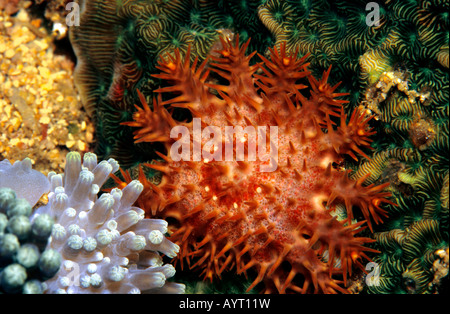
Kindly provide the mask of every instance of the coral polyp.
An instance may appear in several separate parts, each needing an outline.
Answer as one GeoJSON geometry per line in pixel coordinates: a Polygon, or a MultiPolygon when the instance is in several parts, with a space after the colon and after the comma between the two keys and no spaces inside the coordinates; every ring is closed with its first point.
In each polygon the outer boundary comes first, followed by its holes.
{"type": "Polygon", "coordinates": [[[174,54],[161,56],[157,67],[162,73],[153,75],[169,84],[156,90],[158,94],[150,107],[141,93],[142,107],[133,116],[134,120],[123,124],[139,128],[134,132],[136,141],[163,142],[167,151],[159,154],[162,161],[143,165],[163,173],[161,183],[156,185],[146,180],[142,171],[140,177],[144,190],[139,201],[149,216],[157,216],[172,221],[170,240],[180,245],[179,264],[202,270],[203,278],[212,280],[226,271],[235,271],[239,273],[256,272],[255,278],[248,290],[263,282],[265,292],[337,293],[347,291],[346,286],[353,267],[363,268],[364,261],[370,260],[366,253],[375,251],[365,244],[375,241],[361,234],[362,230],[382,222],[385,212],[382,208],[383,203],[391,203],[384,188],[390,183],[365,185],[366,176],[356,180],[350,179],[348,170],[337,167],[347,155],[357,160],[359,154],[366,158],[373,132],[369,124],[372,117],[357,109],[347,116],[343,107],[345,94],[335,92],[337,85],[332,86],[327,82],[332,69],[326,70],[318,80],[308,70],[308,64],[294,53],[287,53],[285,44],[270,50],[270,57],[259,56],[262,62],[254,64],[250,61],[256,53],[245,54],[249,41],[241,45],[237,36],[236,41],[221,38],[222,47],[199,65],[197,59],[191,64],[189,50],[183,58],[177,49],[174,54]],[[188,131],[187,146],[177,146],[190,149],[182,160],[172,147],[184,141],[169,132],[177,126],[188,131]],[[188,109],[194,119],[181,122],[172,117],[166,107],[188,109]],[[203,128],[212,127],[214,137],[206,133],[199,137],[194,132],[200,120],[203,128]],[[225,133],[230,126],[235,132],[227,140],[215,135],[225,133]],[[222,158],[230,142],[233,146],[232,159],[222,158]],[[338,212],[345,205],[347,219],[337,219],[338,212]],[[255,148],[267,152],[255,158],[255,148]],[[269,131],[263,133],[250,130],[267,127],[269,131]],[[195,151],[195,147],[202,147],[201,159],[195,151]],[[364,220],[354,221],[355,216],[362,216],[364,220]],[[154,123],[157,114],[158,124],[154,123]]]}

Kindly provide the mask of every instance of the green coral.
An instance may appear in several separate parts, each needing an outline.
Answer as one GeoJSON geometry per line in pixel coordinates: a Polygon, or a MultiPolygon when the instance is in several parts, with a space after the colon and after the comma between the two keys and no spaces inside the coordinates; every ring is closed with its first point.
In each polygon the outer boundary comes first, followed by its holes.
{"type": "Polygon", "coordinates": [[[32,209],[28,202],[22,199],[17,199],[14,190],[7,188],[0,188],[0,293],[16,294],[20,293],[27,294],[33,294],[42,293],[45,289],[45,281],[52,277],[58,272],[61,262],[61,258],[58,252],[51,249],[45,249],[53,227],[53,219],[49,216],[45,214],[40,215],[30,221],[30,216],[32,209]]]}
{"type": "MultiPolygon", "coordinates": [[[[262,21],[275,36],[277,44],[286,41],[289,50],[294,50],[299,46],[301,55],[310,54],[311,68],[314,74],[320,75],[328,66],[333,65],[335,82],[342,81],[340,92],[350,92],[352,105],[357,104],[364,97],[364,90],[377,80],[384,71],[393,69],[397,64],[403,64],[411,73],[412,77],[410,81],[412,85],[428,85],[439,95],[445,84],[446,70],[439,66],[438,53],[443,46],[448,45],[448,15],[449,1],[388,1],[378,2],[380,17],[380,25],[367,25],[366,18],[369,11],[365,9],[368,1],[273,1],[269,0],[259,8],[259,14],[262,21]],[[279,18],[287,14],[290,18],[279,18]]],[[[443,94],[435,97],[444,98],[443,94]]]]}
{"type": "Polygon", "coordinates": [[[443,240],[443,236],[441,232],[442,227],[437,220],[427,219],[421,219],[410,224],[405,230],[397,229],[378,233],[374,236],[377,241],[375,247],[379,249],[382,253],[374,257],[374,262],[378,264],[380,268],[380,273],[379,284],[367,287],[370,293],[435,293],[438,287],[432,284],[434,273],[432,269],[433,264],[438,258],[436,251],[448,247],[448,241],[443,240]]]}
{"type": "MultiPolygon", "coordinates": [[[[377,241],[374,246],[381,254],[373,256],[373,260],[380,265],[380,284],[366,287],[368,293],[434,293],[439,291],[439,285],[434,280],[433,263],[438,259],[437,250],[448,248],[448,219],[449,215],[448,200],[448,176],[449,170],[448,161],[448,107],[439,102],[435,104],[431,101],[422,101],[410,95],[416,95],[415,91],[394,87],[385,100],[376,101],[379,121],[376,126],[379,135],[372,146],[376,150],[372,159],[359,165],[351,165],[355,168],[354,179],[370,173],[369,182],[375,183],[391,182],[389,187],[397,206],[390,205],[386,207],[389,217],[384,223],[376,228],[374,236],[377,241]]],[[[403,76],[393,76],[394,80],[403,76]]],[[[448,85],[448,74],[446,78],[448,85]]]]}

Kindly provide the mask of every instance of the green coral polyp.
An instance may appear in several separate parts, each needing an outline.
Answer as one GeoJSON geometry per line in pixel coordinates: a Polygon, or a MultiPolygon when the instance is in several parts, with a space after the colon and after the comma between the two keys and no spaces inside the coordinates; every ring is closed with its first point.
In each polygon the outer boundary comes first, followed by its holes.
{"type": "Polygon", "coordinates": [[[24,293],[43,293],[45,289],[43,282],[54,276],[60,268],[61,260],[59,253],[50,249],[45,248],[50,236],[53,225],[53,220],[45,215],[34,221],[29,217],[31,213],[31,205],[25,200],[16,198],[16,194],[11,188],[0,188],[0,292],[17,294],[24,293]],[[45,219],[45,229],[38,221],[45,219]],[[36,233],[41,237],[35,237],[36,233]]]}

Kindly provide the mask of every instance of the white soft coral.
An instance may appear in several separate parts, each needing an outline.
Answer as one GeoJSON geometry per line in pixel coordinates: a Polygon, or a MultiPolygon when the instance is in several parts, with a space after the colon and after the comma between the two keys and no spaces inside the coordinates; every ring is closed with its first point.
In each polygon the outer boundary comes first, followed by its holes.
{"type": "Polygon", "coordinates": [[[19,199],[26,199],[31,206],[35,205],[43,194],[49,191],[50,185],[44,174],[32,169],[32,164],[30,158],[26,158],[21,161],[17,161],[12,164],[7,160],[0,161],[0,188],[8,187],[14,190],[19,199]]]}
{"type": "Polygon", "coordinates": [[[49,293],[139,293],[143,292],[168,293],[184,293],[184,285],[165,281],[176,273],[172,265],[163,263],[160,252],[169,257],[175,257],[179,250],[178,246],[167,239],[164,235],[167,231],[167,222],[159,219],[144,219],[144,210],[132,206],[144,188],[138,180],[131,182],[122,190],[116,188],[98,197],[99,190],[111,173],[117,171],[119,166],[113,159],[97,163],[97,155],[90,153],[85,153],[82,163],[80,154],[72,152],[67,155],[64,175],[52,172],[47,175],[51,185],[48,204],[35,212],[34,217],[44,213],[51,215],[55,222],[52,235],[48,246],[60,252],[63,262],[60,270],[56,276],[47,281],[49,293]]]}

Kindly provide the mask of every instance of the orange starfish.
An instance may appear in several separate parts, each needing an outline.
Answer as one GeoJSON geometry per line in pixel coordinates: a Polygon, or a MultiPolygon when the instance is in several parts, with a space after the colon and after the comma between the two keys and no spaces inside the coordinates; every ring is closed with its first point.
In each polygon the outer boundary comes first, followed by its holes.
{"type": "MultiPolygon", "coordinates": [[[[160,94],[153,101],[153,111],[147,103],[144,96],[140,95],[143,106],[133,116],[134,121],[123,124],[139,128],[135,133],[135,141],[162,141],[168,152],[160,155],[163,161],[144,165],[163,173],[162,182],[157,186],[147,183],[144,176],[139,177],[146,187],[139,205],[148,210],[149,215],[175,219],[170,239],[180,245],[179,262],[203,270],[204,277],[211,279],[228,270],[244,273],[251,269],[256,271],[256,277],[249,289],[261,282],[265,283],[266,292],[334,293],[347,291],[345,287],[354,264],[363,269],[362,259],[370,260],[364,252],[377,252],[363,245],[374,241],[370,238],[356,236],[364,229],[363,222],[352,222],[355,206],[360,209],[370,230],[373,222],[379,224],[386,213],[381,207],[382,203],[391,203],[387,198],[391,194],[383,191],[387,184],[364,186],[365,177],[353,182],[348,176],[348,171],[337,170],[332,164],[341,162],[346,154],[357,160],[357,154],[367,157],[363,150],[370,147],[370,135],[374,134],[368,123],[372,119],[356,109],[348,119],[343,109],[344,100],[335,98],[346,94],[335,93],[337,86],[328,85],[329,68],[319,80],[310,75],[305,58],[297,59],[297,53],[287,54],[284,45],[271,49],[270,60],[259,54],[262,63],[250,65],[250,59],[256,54],[245,55],[248,42],[240,46],[238,36],[236,41],[221,39],[222,49],[198,66],[197,58],[191,66],[189,50],[183,60],[178,50],[159,61],[158,66],[162,73],[155,75],[171,84],[155,91],[160,94]],[[276,126],[278,131],[275,171],[261,172],[260,167],[275,163],[274,159],[249,161],[252,134],[236,135],[233,139],[236,155],[238,143],[243,143],[245,160],[222,161],[206,158],[196,162],[192,151],[196,144],[209,151],[223,151],[225,144],[211,145],[210,138],[204,136],[196,143],[193,131],[195,118],[201,119],[202,127],[214,126],[223,132],[227,126],[238,127],[276,126]],[[190,130],[190,160],[175,161],[171,146],[181,138],[171,138],[170,133],[174,126],[181,126],[190,130]],[[165,106],[186,108],[193,114],[193,122],[178,122],[171,117],[165,106]],[[348,219],[339,222],[335,214],[337,205],[345,205],[348,219]],[[162,93],[176,96],[163,101],[162,93]],[[216,79],[214,84],[211,79],[214,74],[216,79]]],[[[272,142],[262,144],[268,151],[272,142]]]]}

